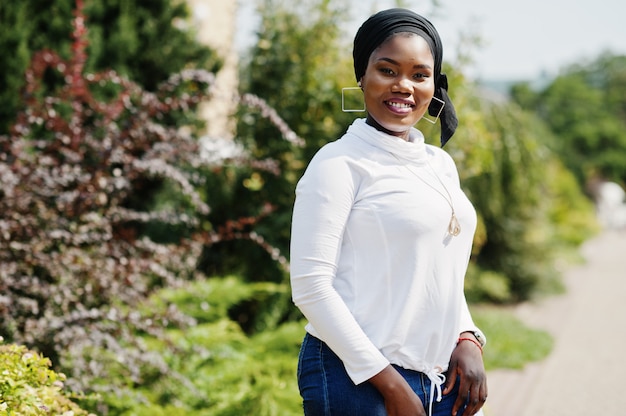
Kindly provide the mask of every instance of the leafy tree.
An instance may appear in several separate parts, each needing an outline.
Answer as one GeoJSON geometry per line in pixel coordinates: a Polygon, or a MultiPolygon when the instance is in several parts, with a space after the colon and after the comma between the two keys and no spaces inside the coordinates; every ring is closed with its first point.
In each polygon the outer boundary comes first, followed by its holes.
{"type": "Polygon", "coordinates": [[[185,246],[161,245],[141,236],[137,224],[154,221],[176,224],[193,223],[188,212],[205,211],[209,208],[194,192],[189,178],[181,167],[194,162],[189,158],[196,146],[193,141],[158,123],[159,115],[195,105],[206,93],[206,88],[212,81],[208,75],[189,73],[173,78],[162,87],[158,95],[148,93],[113,72],[95,75],[84,75],[85,28],[79,14],[75,20],[75,39],[73,60],[65,61],[49,50],[36,54],[26,76],[27,110],[20,114],[10,136],[0,136],[0,165],[4,186],[0,195],[2,238],[0,242],[0,283],[3,301],[0,306],[2,336],[35,347],[58,364],[73,368],[71,381],[81,388],[87,388],[89,366],[80,360],[80,353],[99,346],[117,354],[132,377],[134,360],[141,356],[139,345],[126,349],[132,342],[124,325],[130,325],[152,333],[160,325],[156,316],[153,323],[137,322],[128,306],[150,293],[151,287],[173,282],[184,275],[185,246]],[[180,211],[142,212],[133,208],[132,199],[157,178],[166,179],[177,185],[189,202],[180,211]],[[55,69],[67,83],[53,95],[40,99],[43,76],[55,69]],[[91,92],[105,84],[119,92],[111,101],[98,101],[91,92]],[[156,263],[154,253],[159,250],[169,262],[156,263]]]}
{"type": "MultiPolygon", "coordinates": [[[[226,239],[249,238],[280,261],[281,257],[258,235],[248,230],[257,220],[254,213],[222,224],[208,222],[210,194],[201,194],[199,168],[211,171],[227,163],[233,168],[243,164],[267,170],[271,161],[255,161],[242,154],[227,161],[220,157],[208,162],[185,114],[194,110],[200,101],[207,98],[215,77],[206,71],[188,70],[173,75],[152,93],[112,71],[93,74],[85,73],[86,51],[86,30],[79,0],[74,26],[71,60],[65,60],[48,49],[35,54],[26,75],[26,110],[20,113],[10,135],[0,136],[0,175],[3,185],[0,196],[0,334],[10,341],[25,344],[45,354],[68,375],[68,386],[74,390],[124,393],[147,377],[173,376],[160,351],[149,350],[138,335],[149,334],[164,341],[166,328],[193,324],[193,320],[172,306],[158,312],[148,307],[139,312],[136,307],[162,286],[174,287],[201,276],[196,269],[201,249],[226,239]],[[44,79],[50,73],[64,82],[52,91],[46,87],[44,79]],[[155,188],[167,191],[155,194],[155,188]]],[[[245,96],[243,102],[261,108],[290,138],[296,135],[261,101],[245,96]]]]}
{"type": "MultiPolygon", "coordinates": [[[[583,226],[574,234],[571,224],[581,225],[580,217],[554,214],[552,198],[581,208],[578,215],[593,224],[590,205],[585,203],[580,194],[569,190],[568,174],[545,145],[551,136],[540,121],[521,111],[517,106],[504,102],[489,104],[481,98],[479,91],[452,68],[447,67],[452,95],[461,119],[461,127],[447,149],[457,161],[466,189],[472,196],[481,220],[476,238],[472,269],[468,282],[474,298],[505,302],[527,299],[540,287],[554,285],[556,273],[551,265],[557,252],[551,248],[577,244],[592,232],[593,225],[583,226]],[[546,180],[548,170],[554,174],[554,180],[546,180]]],[[[320,146],[338,137],[356,115],[341,113],[339,94],[342,86],[353,85],[352,65],[349,52],[351,46],[342,44],[342,39],[336,28],[342,16],[329,8],[329,2],[321,1],[305,6],[289,6],[279,1],[261,2],[262,23],[249,65],[244,72],[245,87],[268,100],[307,142],[298,165],[288,163],[294,156],[280,148],[284,143],[272,141],[272,130],[252,119],[241,119],[239,126],[244,140],[249,140],[260,146],[253,148],[256,154],[270,155],[280,161],[285,176],[282,181],[265,181],[259,193],[267,191],[275,195],[282,217],[273,216],[269,219],[273,229],[280,233],[273,242],[280,247],[285,247],[289,234],[289,215],[293,198],[292,191],[306,163],[320,146]]],[[[438,127],[419,123],[430,143],[437,144],[438,127]]],[[[260,263],[254,262],[256,274],[260,263]]]]}
{"type": "MultiPolygon", "coordinates": [[[[0,136],[0,174],[4,185],[0,200],[0,333],[11,339],[33,345],[67,369],[70,387],[102,392],[107,401],[91,409],[103,415],[108,410],[122,414],[295,414],[295,387],[283,381],[292,374],[302,327],[290,302],[285,267],[293,189],[307,161],[321,145],[338,137],[355,115],[341,113],[340,87],[354,84],[349,53],[338,53],[340,15],[326,0],[307,7],[305,15],[285,3],[267,1],[267,10],[244,85],[265,99],[243,94],[239,119],[239,143],[248,150],[227,158],[199,159],[209,149],[184,132],[196,103],[205,96],[214,79],[204,71],[187,71],[173,76],[150,92],[114,72],[86,73],[85,38],[78,25],[70,61],[48,51],[37,54],[27,75],[25,108],[10,136],[0,136]],[[275,105],[297,132],[292,132],[267,102],[275,105]],[[59,80],[46,88],[42,81],[48,77],[59,80]],[[309,138],[303,149],[298,135],[309,138]],[[256,109],[244,114],[245,105],[256,109]]],[[[546,132],[527,128],[533,121],[514,107],[486,106],[476,98],[476,92],[459,77],[451,81],[463,127],[447,148],[456,159],[481,220],[469,283],[476,299],[507,301],[524,298],[545,276],[548,242],[575,237],[548,222],[547,217],[572,225],[571,217],[562,207],[577,207],[578,194],[569,181],[542,183],[543,178],[566,177],[537,138],[546,132]],[[555,200],[561,209],[550,208],[555,200]]]]}
{"type": "MultiPolygon", "coordinates": [[[[155,0],[149,2],[137,0],[92,0],[85,4],[85,14],[90,28],[88,60],[85,64],[88,72],[96,72],[113,69],[147,89],[152,91],[172,74],[187,68],[202,68],[213,72],[219,67],[220,61],[209,48],[198,43],[193,32],[181,24],[188,20],[189,12],[185,1],[155,0]]],[[[25,85],[23,75],[36,51],[47,49],[54,50],[67,60],[71,53],[72,13],[76,0],[24,0],[17,2],[3,1],[0,5],[0,49],[8,51],[0,62],[0,134],[6,134],[23,104],[20,93],[25,85]]],[[[46,79],[47,84],[57,84],[61,81],[51,73],[46,79]]]]}
{"type": "Polygon", "coordinates": [[[456,161],[463,185],[478,212],[479,221],[466,288],[471,301],[514,302],[527,299],[539,291],[558,287],[558,275],[554,267],[555,258],[567,247],[575,247],[595,231],[592,205],[584,198],[577,184],[572,189],[571,176],[561,165],[558,158],[546,144],[552,137],[545,125],[536,117],[524,111],[513,103],[488,99],[481,95],[475,86],[450,69],[451,92],[460,118],[459,128],[453,139],[446,147],[456,161]],[[571,208],[571,212],[563,211],[563,205],[571,208]]]}
{"type": "MultiPolygon", "coordinates": [[[[237,121],[237,139],[255,159],[270,159],[275,161],[281,173],[278,177],[269,172],[240,171],[236,174],[225,170],[221,183],[228,183],[229,191],[225,200],[213,210],[211,220],[219,223],[247,212],[254,212],[271,200],[272,214],[264,216],[255,226],[256,232],[267,237],[270,244],[286,253],[289,245],[291,212],[295,185],[308,161],[321,145],[340,136],[355,115],[341,113],[341,87],[355,85],[349,53],[340,52],[340,29],[345,18],[339,2],[318,1],[305,4],[282,1],[268,0],[259,2],[261,22],[257,41],[241,71],[241,89],[265,100],[300,137],[306,137],[306,141],[294,147],[295,142],[280,140],[281,132],[263,117],[263,111],[238,115],[237,121]],[[223,181],[229,174],[231,179],[223,181]]],[[[245,241],[236,240],[205,249],[202,266],[207,274],[241,273],[249,282],[268,281],[287,284],[287,275],[276,262],[245,241]]],[[[243,304],[237,313],[244,328],[250,333],[265,328],[268,323],[262,316],[276,316],[275,324],[297,316],[287,292],[280,301],[262,305],[254,302],[243,304]],[[258,324],[259,319],[266,324],[258,324]]]]}
{"type": "MultiPolygon", "coordinates": [[[[263,156],[268,156],[279,161],[286,174],[282,181],[268,182],[261,192],[274,195],[284,214],[279,229],[287,231],[294,186],[305,166],[302,160],[307,160],[325,143],[336,139],[346,127],[352,117],[341,112],[341,87],[354,85],[349,54],[343,53],[339,47],[341,33],[339,29],[345,19],[340,2],[319,1],[297,5],[285,1],[267,0],[260,3],[259,11],[262,19],[257,42],[251,52],[251,58],[242,77],[242,88],[266,100],[306,142],[302,153],[296,154],[283,142],[275,140],[276,132],[274,128],[255,119],[244,119],[239,122],[240,139],[247,143],[254,142],[254,153],[263,156]]],[[[288,233],[282,233],[278,236],[281,246],[285,247],[288,241],[288,233]]]]}
{"type": "Polygon", "coordinates": [[[605,53],[589,64],[572,66],[566,70],[544,89],[539,91],[534,91],[524,84],[513,86],[512,93],[514,99],[523,107],[536,112],[545,121],[552,131],[556,139],[549,142],[550,146],[561,155],[566,166],[574,172],[579,182],[584,185],[598,177],[626,184],[626,99],[623,92],[626,87],[626,56],[615,56],[605,53]]]}

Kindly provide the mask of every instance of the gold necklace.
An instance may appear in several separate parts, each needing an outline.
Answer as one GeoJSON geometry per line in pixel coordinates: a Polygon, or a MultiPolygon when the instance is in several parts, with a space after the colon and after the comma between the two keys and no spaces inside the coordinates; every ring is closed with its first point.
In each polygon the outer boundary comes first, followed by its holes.
{"type": "MultiPolygon", "coordinates": [[[[402,164],[406,169],[428,186],[442,196],[451,208],[451,217],[450,221],[448,225],[448,234],[455,237],[459,235],[461,231],[461,227],[459,222],[455,214],[455,210],[453,205],[453,201],[451,195],[443,182],[439,177],[428,161],[426,163],[439,183],[440,183],[444,190],[446,195],[438,189],[429,183],[423,178],[412,170],[408,165],[402,164]]],[[[392,153],[391,154],[401,163],[400,159],[396,155],[392,153]]]]}

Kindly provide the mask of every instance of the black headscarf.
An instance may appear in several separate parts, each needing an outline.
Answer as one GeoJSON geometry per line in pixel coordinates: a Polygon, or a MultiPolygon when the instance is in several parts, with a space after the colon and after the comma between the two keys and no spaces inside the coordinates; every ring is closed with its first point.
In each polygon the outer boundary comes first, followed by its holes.
{"type": "MultiPolygon", "coordinates": [[[[433,25],[425,18],[407,9],[395,8],[376,13],[363,23],[355,36],[353,52],[355,76],[358,82],[364,76],[371,53],[393,34],[404,32],[414,33],[424,38],[430,47],[434,60],[435,91],[434,96],[446,102],[440,115],[441,131],[441,146],[443,147],[454,133],[458,125],[458,121],[454,107],[447,92],[448,86],[446,75],[441,73],[443,50],[442,43],[438,33],[433,25]]],[[[430,115],[436,116],[441,107],[440,103],[432,100],[428,110],[430,115]]]]}

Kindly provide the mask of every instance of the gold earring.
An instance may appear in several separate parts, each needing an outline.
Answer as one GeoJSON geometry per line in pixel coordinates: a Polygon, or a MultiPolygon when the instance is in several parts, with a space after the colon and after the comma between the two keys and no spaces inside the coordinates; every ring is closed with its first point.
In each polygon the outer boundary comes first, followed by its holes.
{"type": "MultiPolygon", "coordinates": [[[[347,108],[346,103],[346,91],[358,91],[362,93],[362,89],[361,90],[360,81],[358,87],[346,87],[342,88],[342,112],[366,112],[364,100],[363,103],[362,108],[347,108]]],[[[356,103],[358,99],[354,97],[348,97],[349,100],[356,103]]],[[[362,100],[362,95],[361,93],[360,97],[362,100]]],[[[351,93],[347,95],[352,95],[351,93]]]]}
{"type": "MultiPolygon", "coordinates": [[[[434,100],[435,100],[441,104],[441,106],[434,119],[430,119],[426,116],[428,113],[428,108],[426,113],[421,118],[435,125],[440,115],[443,110],[445,103],[444,101],[434,96],[432,97],[431,104],[433,99],[434,100]]],[[[430,103],[429,106],[430,108],[430,103]]]]}

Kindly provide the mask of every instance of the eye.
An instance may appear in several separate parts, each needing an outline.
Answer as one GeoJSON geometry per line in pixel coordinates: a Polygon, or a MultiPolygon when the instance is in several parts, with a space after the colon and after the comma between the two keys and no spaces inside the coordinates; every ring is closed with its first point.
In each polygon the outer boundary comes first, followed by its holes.
{"type": "Polygon", "coordinates": [[[430,76],[424,73],[417,73],[412,76],[416,79],[420,79],[427,78],[430,76]]]}
{"type": "Polygon", "coordinates": [[[395,73],[392,69],[385,67],[379,69],[380,72],[386,75],[390,75],[391,76],[395,75],[395,73]]]}

